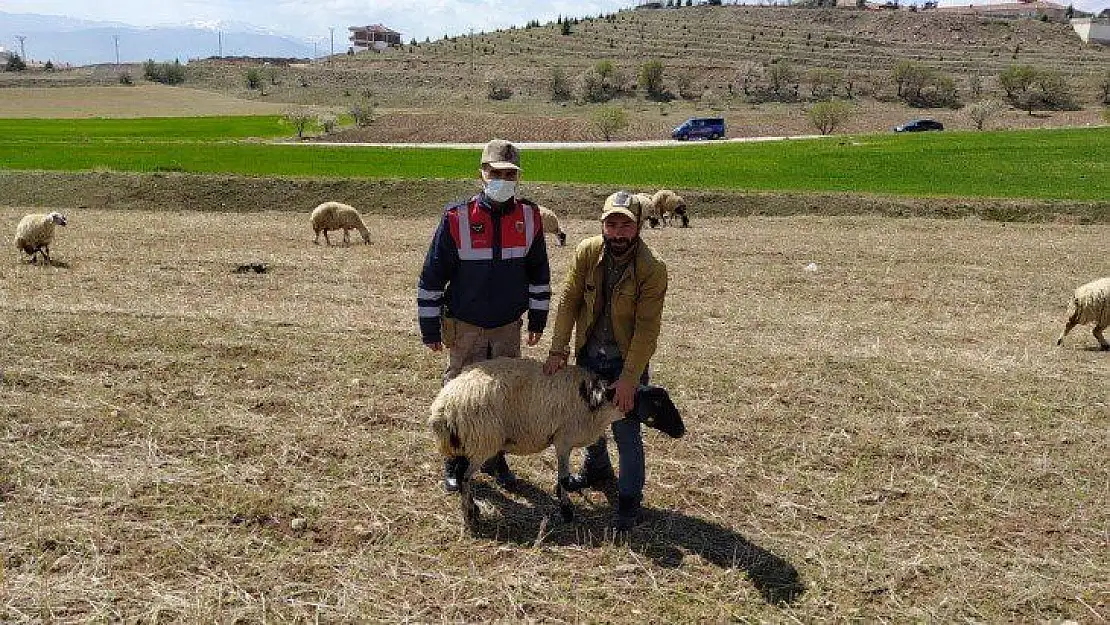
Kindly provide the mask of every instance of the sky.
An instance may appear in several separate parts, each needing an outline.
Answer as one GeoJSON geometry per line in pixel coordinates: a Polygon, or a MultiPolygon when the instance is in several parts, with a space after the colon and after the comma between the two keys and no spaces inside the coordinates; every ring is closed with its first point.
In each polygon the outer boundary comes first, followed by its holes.
{"type": "MultiPolygon", "coordinates": [[[[11,13],[35,13],[101,21],[116,21],[138,26],[147,26],[204,22],[236,22],[250,24],[280,34],[290,35],[326,46],[331,44],[329,27],[333,27],[336,50],[344,49],[348,26],[380,23],[401,33],[405,40],[432,38],[493,30],[514,25],[522,26],[530,20],[550,21],[561,15],[592,16],[634,6],[639,0],[585,0],[572,2],[564,0],[324,0],[318,1],[294,0],[101,0],[0,0],[0,11],[11,13]]],[[[1086,10],[1099,10],[1110,7],[1110,0],[1072,0],[1073,6],[1086,10]]],[[[985,0],[941,0],[941,4],[986,4],[985,0]]],[[[1065,5],[1068,0],[1056,0],[1065,5]]]]}

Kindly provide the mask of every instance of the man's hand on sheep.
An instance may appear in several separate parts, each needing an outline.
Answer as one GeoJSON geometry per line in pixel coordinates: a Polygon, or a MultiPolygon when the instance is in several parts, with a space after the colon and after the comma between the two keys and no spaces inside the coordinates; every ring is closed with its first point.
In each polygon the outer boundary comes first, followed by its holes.
{"type": "Polygon", "coordinates": [[[538,344],[542,336],[542,332],[532,332],[528,332],[527,343],[528,346],[534,346],[538,344]]]}
{"type": "Polygon", "coordinates": [[[551,375],[559,371],[567,364],[567,355],[559,353],[554,353],[549,355],[543,367],[543,373],[547,375],[551,375]]]}
{"type": "Polygon", "coordinates": [[[635,405],[635,396],[637,388],[636,384],[628,382],[620,378],[614,385],[615,393],[613,400],[613,404],[622,412],[626,413],[634,409],[635,405]]]}

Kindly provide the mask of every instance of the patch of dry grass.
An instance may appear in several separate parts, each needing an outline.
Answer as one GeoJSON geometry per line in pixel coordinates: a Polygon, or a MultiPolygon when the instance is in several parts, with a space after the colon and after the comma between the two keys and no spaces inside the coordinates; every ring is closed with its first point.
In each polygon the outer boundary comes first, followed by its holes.
{"type": "MultiPolygon", "coordinates": [[[[151,621],[427,621],[448,620],[651,621],[933,620],[1098,622],[1110,616],[1106,442],[1110,361],[1083,329],[1055,348],[1071,288],[1105,271],[1106,226],[1008,224],[967,220],[796,217],[697,220],[691,230],[668,229],[645,234],[669,262],[672,282],[654,374],[684,410],[691,433],[679,442],[647,433],[649,522],[625,539],[606,533],[607,494],[589,492],[576,525],[560,524],[550,492],[555,472],[552,453],[511,461],[526,485],[510,494],[484,484],[485,520],[478,538],[463,535],[454,499],[438,491],[440,469],[423,422],[444,362],[418,345],[412,290],[434,220],[371,217],[372,246],[313,247],[306,215],[79,210],[56,238],[56,268],[16,264],[14,249],[0,265],[4,350],[0,391],[0,620],[7,622],[139,619],[151,621]],[[267,274],[233,274],[235,264],[268,262],[267,274]]],[[[571,243],[593,232],[597,222],[566,219],[571,243]]],[[[571,249],[551,248],[555,276],[563,276],[571,249]]],[[[13,227],[23,210],[6,208],[0,221],[13,227]]]]}
{"type": "Polygon", "coordinates": [[[286,104],[245,100],[222,94],[185,87],[173,87],[156,84],[145,83],[132,86],[64,86],[42,87],[4,87],[4,97],[0,98],[0,118],[79,118],[102,117],[111,118],[252,115],[268,115],[283,114],[290,106],[286,104]]]}

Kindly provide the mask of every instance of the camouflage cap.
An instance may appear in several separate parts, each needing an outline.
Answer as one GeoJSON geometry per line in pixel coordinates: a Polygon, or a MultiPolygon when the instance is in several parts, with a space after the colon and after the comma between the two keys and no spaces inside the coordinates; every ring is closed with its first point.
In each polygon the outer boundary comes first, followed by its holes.
{"type": "Polygon", "coordinates": [[[511,169],[520,170],[519,159],[519,151],[511,142],[500,139],[492,139],[484,148],[481,159],[481,165],[496,169],[511,169]]]}

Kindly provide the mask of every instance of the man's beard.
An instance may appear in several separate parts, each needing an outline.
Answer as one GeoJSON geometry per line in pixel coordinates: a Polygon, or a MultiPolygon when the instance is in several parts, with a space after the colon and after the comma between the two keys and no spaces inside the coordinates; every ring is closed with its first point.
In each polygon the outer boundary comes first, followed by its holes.
{"type": "Polygon", "coordinates": [[[634,244],[636,240],[635,238],[617,237],[605,237],[604,240],[606,247],[612,254],[619,256],[627,252],[634,244]]]}

